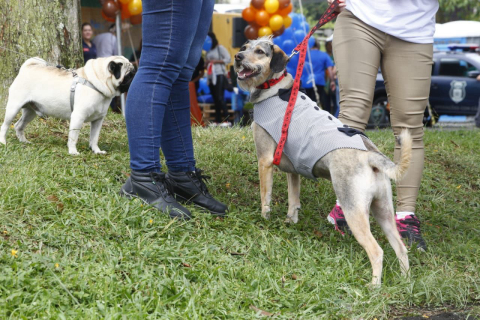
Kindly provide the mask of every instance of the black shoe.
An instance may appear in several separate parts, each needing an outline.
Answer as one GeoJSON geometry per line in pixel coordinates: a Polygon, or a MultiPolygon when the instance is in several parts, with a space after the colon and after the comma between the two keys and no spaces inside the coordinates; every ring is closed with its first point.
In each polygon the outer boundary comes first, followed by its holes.
{"type": "Polygon", "coordinates": [[[156,208],[163,213],[168,213],[171,218],[176,218],[186,220],[190,219],[192,217],[190,212],[176,201],[173,195],[172,189],[167,180],[164,173],[151,172],[147,173],[132,171],[130,176],[122,187],[121,190],[121,194],[128,197],[135,197],[140,199],[156,208]]]}
{"type": "Polygon", "coordinates": [[[221,216],[225,216],[228,209],[227,205],[224,204],[213,198],[213,196],[209,193],[206,185],[204,181],[210,178],[209,176],[202,175],[202,170],[196,169],[195,171],[189,172],[168,172],[166,176],[168,181],[170,182],[173,187],[174,194],[177,200],[187,203],[193,203],[198,206],[209,211],[212,215],[221,216]]]}

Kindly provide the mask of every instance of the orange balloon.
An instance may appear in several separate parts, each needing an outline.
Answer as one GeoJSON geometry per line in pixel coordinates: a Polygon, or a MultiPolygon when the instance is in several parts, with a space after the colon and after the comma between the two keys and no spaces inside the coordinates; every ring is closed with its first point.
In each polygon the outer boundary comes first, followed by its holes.
{"type": "Polygon", "coordinates": [[[271,14],[276,12],[279,8],[279,1],[277,0],[266,0],[264,4],[265,10],[269,13],[271,14]]]}
{"type": "Polygon", "coordinates": [[[134,15],[130,17],[130,22],[133,26],[134,25],[142,23],[142,15],[140,14],[138,15],[134,15]]]}
{"type": "Polygon", "coordinates": [[[255,14],[256,14],[255,10],[251,7],[246,7],[242,12],[242,17],[245,21],[250,22],[255,20],[255,14]]]}
{"type": "Polygon", "coordinates": [[[255,17],[255,21],[258,25],[262,27],[267,26],[269,22],[270,16],[265,10],[261,10],[257,12],[255,17]]]}
{"type": "Polygon", "coordinates": [[[284,17],[286,16],[292,11],[293,7],[292,3],[290,3],[286,8],[278,10],[276,13],[277,14],[278,14],[284,17]]]}
{"type": "Polygon", "coordinates": [[[121,20],[130,18],[131,14],[128,8],[128,4],[126,4],[122,3],[121,16],[121,20]]]}
{"type": "Polygon", "coordinates": [[[131,15],[137,15],[141,13],[142,11],[142,1],[140,0],[133,0],[128,4],[128,8],[131,15]]]}
{"type": "Polygon", "coordinates": [[[101,13],[102,17],[107,21],[111,22],[115,22],[115,19],[113,18],[108,17],[103,11],[102,9],[101,13]]]}
{"type": "Polygon", "coordinates": [[[261,37],[271,35],[273,33],[271,28],[267,26],[260,28],[258,32],[258,36],[261,37]]]}
{"type": "Polygon", "coordinates": [[[271,17],[269,21],[269,25],[272,31],[276,31],[282,28],[284,23],[284,20],[282,16],[276,14],[271,17]]]}
{"type": "Polygon", "coordinates": [[[253,40],[257,38],[258,36],[258,29],[251,25],[247,25],[247,26],[244,31],[245,37],[250,40],[253,40]]]}
{"type": "Polygon", "coordinates": [[[292,19],[291,17],[287,15],[287,17],[286,15],[283,19],[283,23],[285,27],[286,28],[290,27],[290,26],[292,23],[292,19]]]}
{"type": "Polygon", "coordinates": [[[118,0],[123,4],[127,4],[132,0],[118,0]]]}

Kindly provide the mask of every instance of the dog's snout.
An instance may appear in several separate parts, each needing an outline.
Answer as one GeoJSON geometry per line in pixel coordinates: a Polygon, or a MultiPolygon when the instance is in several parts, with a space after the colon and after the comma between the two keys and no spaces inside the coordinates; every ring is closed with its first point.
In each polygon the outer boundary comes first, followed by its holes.
{"type": "Polygon", "coordinates": [[[240,61],[244,59],[244,55],[241,53],[237,53],[235,56],[235,60],[238,61],[240,61]]]}

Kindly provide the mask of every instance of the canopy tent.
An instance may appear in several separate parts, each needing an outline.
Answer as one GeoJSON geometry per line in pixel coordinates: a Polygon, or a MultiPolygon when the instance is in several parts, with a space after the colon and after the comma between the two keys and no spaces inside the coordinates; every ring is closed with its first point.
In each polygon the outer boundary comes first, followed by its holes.
{"type": "Polygon", "coordinates": [[[436,30],[434,36],[435,39],[439,38],[471,38],[480,37],[480,22],[474,21],[453,21],[448,23],[440,24],[436,24],[436,30]]]}
{"type": "Polygon", "coordinates": [[[448,23],[440,24],[436,24],[436,30],[434,36],[434,49],[437,51],[447,51],[451,50],[447,47],[451,44],[464,44],[471,43],[480,45],[480,22],[474,21],[453,21],[448,23]]]}

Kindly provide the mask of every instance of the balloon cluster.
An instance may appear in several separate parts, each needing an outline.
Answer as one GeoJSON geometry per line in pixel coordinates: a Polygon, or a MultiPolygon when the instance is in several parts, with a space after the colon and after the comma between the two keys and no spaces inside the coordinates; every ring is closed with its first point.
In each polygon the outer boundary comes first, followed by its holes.
{"type": "Polygon", "coordinates": [[[285,31],[292,23],[292,18],[288,15],[292,10],[293,6],[292,5],[291,0],[251,0],[250,6],[244,9],[242,13],[242,18],[250,24],[245,28],[244,33],[247,39],[255,39],[259,37],[271,35],[278,36],[282,35],[285,31]]]}
{"type": "Polygon", "coordinates": [[[142,10],[142,0],[101,0],[102,8],[102,17],[106,20],[110,22],[115,22],[116,13],[120,12],[122,20],[126,19],[130,19],[131,24],[139,24],[142,22],[142,18],[141,14],[142,10]]]}

